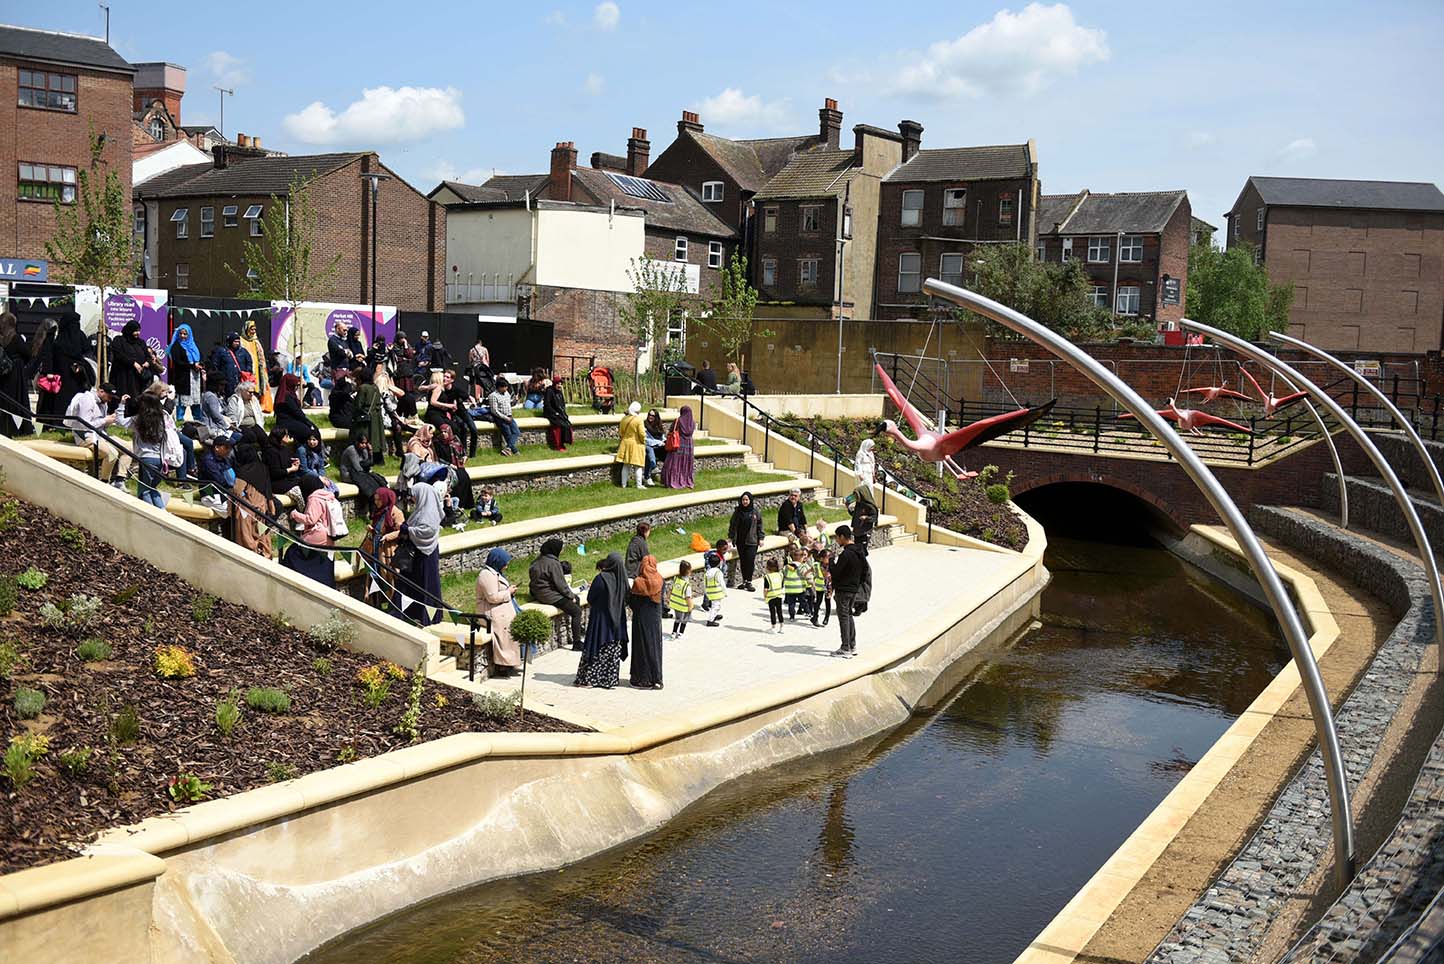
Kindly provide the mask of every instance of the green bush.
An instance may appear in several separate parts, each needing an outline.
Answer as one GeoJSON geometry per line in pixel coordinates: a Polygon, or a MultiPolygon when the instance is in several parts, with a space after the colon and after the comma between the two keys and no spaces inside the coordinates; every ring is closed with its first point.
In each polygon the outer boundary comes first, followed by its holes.
{"type": "Polygon", "coordinates": [[[41,606],[39,613],[42,622],[46,627],[74,636],[80,635],[92,628],[99,618],[103,603],[98,597],[83,593],[77,593],[58,603],[47,602],[41,606]]]}
{"type": "Polygon", "coordinates": [[[126,704],[111,721],[109,729],[109,735],[114,742],[121,745],[133,743],[140,737],[140,723],[135,705],[126,704]]]}
{"type": "Polygon", "coordinates": [[[85,542],[84,533],[78,528],[71,526],[63,526],[59,532],[59,539],[68,547],[79,550],[84,548],[85,542]]]}
{"type": "Polygon", "coordinates": [[[488,691],[473,694],[472,699],[475,707],[485,720],[504,721],[514,717],[519,713],[521,705],[521,697],[519,692],[503,694],[488,691]]]}
{"type": "Polygon", "coordinates": [[[93,748],[86,746],[68,748],[57,755],[58,761],[63,769],[72,777],[78,778],[87,771],[90,758],[93,752],[93,748]]]}
{"type": "Polygon", "coordinates": [[[109,659],[112,653],[112,647],[102,639],[88,639],[81,642],[78,646],[76,652],[79,658],[86,662],[99,661],[109,659]]]}
{"type": "Polygon", "coordinates": [[[290,697],[283,691],[275,688],[261,687],[251,687],[246,694],[245,701],[248,706],[260,712],[279,714],[289,712],[291,705],[290,697]]]}
{"type": "Polygon", "coordinates": [[[0,533],[7,532],[16,527],[21,521],[18,501],[13,499],[6,499],[0,502],[0,533]]]}
{"type": "Polygon", "coordinates": [[[173,800],[179,803],[190,803],[197,802],[206,798],[212,788],[211,784],[202,782],[195,774],[181,773],[171,780],[168,786],[168,793],[173,800]]]}
{"type": "Polygon", "coordinates": [[[18,792],[34,777],[34,764],[38,757],[27,744],[16,739],[7,748],[3,758],[3,769],[13,788],[18,792]]]}
{"type": "Polygon", "coordinates": [[[282,762],[269,762],[267,766],[267,774],[269,782],[276,783],[296,778],[298,773],[297,768],[293,764],[282,762]]]}
{"type": "Polygon", "coordinates": [[[357,627],[343,617],[339,610],[332,609],[325,619],[309,627],[307,634],[319,649],[329,650],[353,644],[357,636],[357,627]]]}
{"type": "Polygon", "coordinates": [[[21,687],[15,692],[14,705],[17,716],[21,719],[34,719],[42,713],[46,704],[46,697],[42,691],[30,688],[21,687]]]}
{"type": "Polygon", "coordinates": [[[525,609],[515,617],[511,625],[511,633],[514,640],[520,645],[539,645],[549,641],[551,634],[551,621],[541,612],[534,609],[525,609]]]}
{"type": "Polygon", "coordinates": [[[199,593],[192,601],[192,617],[195,622],[200,623],[208,622],[213,616],[217,601],[216,597],[207,593],[199,593]]]}
{"type": "Polygon", "coordinates": [[[16,582],[22,587],[30,591],[36,591],[43,588],[48,582],[48,575],[43,571],[31,565],[16,578],[16,582]]]}
{"type": "Polygon", "coordinates": [[[17,668],[24,664],[26,657],[12,641],[0,642],[0,680],[9,680],[17,668]]]}
{"type": "Polygon", "coordinates": [[[233,694],[221,700],[217,705],[215,713],[215,722],[223,737],[228,737],[240,721],[242,715],[237,697],[233,694]]]}
{"type": "Polygon", "coordinates": [[[14,576],[0,576],[0,616],[7,615],[13,611],[18,600],[19,583],[14,576]]]}
{"type": "Polygon", "coordinates": [[[996,483],[986,487],[985,493],[990,502],[994,504],[1001,505],[1007,503],[1011,498],[1010,488],[1006,485],[1001,483],[996,483]]]}
{"type": "Polygon", "coordinates": [[[328,676],[333,670],[333,662],[330,658],[322,656],[314,659],[312,663],[313,670],[322,676],[328,676]]]}

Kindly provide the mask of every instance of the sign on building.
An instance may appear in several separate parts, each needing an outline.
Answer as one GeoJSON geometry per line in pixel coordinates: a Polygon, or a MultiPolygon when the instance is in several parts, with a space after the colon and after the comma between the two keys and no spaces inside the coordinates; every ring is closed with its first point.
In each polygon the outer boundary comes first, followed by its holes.
{"type": "Polygon", "coordinates": [[[1163,287],[1163,298],[1162,303],[1165,305],[1176,305],[1181,304],[1181,287],[1180,280],[1165,274],[1162,279],[1163,287]]]}
{"type": "Polygon", "coordinates": [[[1356,372],[1366,378],[1375,379],[1382,377],[1382,366],[1379,360],[1356,359],[1353,364],[1356,372]]]}
{"type": "Polygon", "coordinates": [[[1009,369],[1011,373],[1027,373],[1029,370],[1029,359],[1025,358],[1010,358],[1009,369]]]}
{"type": "Polygon", "coordinates": [[[0,258],[0,278],[9,281],[20,281],[43,282],[48,281],[48,261],[41,259],[28,259],[0,258]]]}

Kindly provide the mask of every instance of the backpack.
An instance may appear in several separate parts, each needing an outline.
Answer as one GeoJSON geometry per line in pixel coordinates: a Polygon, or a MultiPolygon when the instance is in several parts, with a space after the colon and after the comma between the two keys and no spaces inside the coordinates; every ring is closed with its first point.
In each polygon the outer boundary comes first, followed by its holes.
{"type": "Polygon", "coordinates": [[[340,538],[346,536],[349,530],[343,512],[342,506],[338,500],[333,497],[322,501],[327,511],[328,533],[333,538],[340,538]]]}

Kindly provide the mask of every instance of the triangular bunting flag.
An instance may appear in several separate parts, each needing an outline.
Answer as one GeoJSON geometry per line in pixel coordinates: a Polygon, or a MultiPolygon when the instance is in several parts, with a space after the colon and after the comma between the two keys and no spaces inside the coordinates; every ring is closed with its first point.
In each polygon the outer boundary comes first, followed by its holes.
{"type": "Polygon", "coordinates": [[[404,593],[398,592],[400,609],[404,612],[416,601],[409,597],[404,593]]]}
{"type": "Polygon", "coordinates": [[[369,582],[368,595],[376,595],[381,593],[381,588],[374,578],[369,582]]]}
{"type": "Polygon", "coordinates": [[[14,423],[15,427],[18,430],[22,426],[23,422],[21,417],[12,413],[10,417],[14,423]]]}

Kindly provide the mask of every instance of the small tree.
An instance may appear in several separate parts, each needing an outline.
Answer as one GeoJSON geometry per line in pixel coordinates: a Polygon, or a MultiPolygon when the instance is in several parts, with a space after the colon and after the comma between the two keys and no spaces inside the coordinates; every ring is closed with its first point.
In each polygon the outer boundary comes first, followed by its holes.
{"type": "Polygon", "coordinates": [[[722,270],[720,295],[711,303],[705,326],[716,334],[725,356],[730,359],[735,358],[741,367],[745,367],[742,350],[750,344],[754,329],[754,314],[759,292],[749,284],[747,273],[747,258],[734,250],[731,260],[722,270]]]}
{"type": "Polygon", "coordinates": [[[1187,304],[1189,317],[1247,339],[1258,339],[1266,326],[1275,330],[1286,330],[1294,290],[1287,284],[1271,284],[1264,268],[1255,262],[1254,247],[1245,242],[1221,251],[1210,244],[1196,244],[1190,247],[1187,304]]]}
{"type": "MultiPolygon", "coordinates": [[[[623,297],[619,310],[619,319],[623,327],[643,349],[652,352],[651,362],[657,361],[657,346],[665,344],[669,319],[689,302],[685,274],[672,262],[660,261],[645,255],[633,260],[626,274],[634,290],[623,297]]],[[[638,378],[638,391],[650,399],[660,390],[661,375],[658,364],[649,364],[648,372],[638,378]]]]}
{"type": "Polygon", "coordinates": [[[1115,326],[1111,313],[1092,305],[1089,295],[1090,281],[1079,262],[1046,263],[1035,260],[1032,251],[1023,244],[987,245],[972,255],[972,288],[987,297],[1010,307],[1075,340],[1107,337],[1115,326]]]}
{"type": "Polygon", "coordinates": [[[90,159],[88,168],[77,172],[74,201],[66,204],[61,196],[54,200],[56,227],[53,238],[45,243],[46,256],[55,264],[56,280],[69,284],[119,288],[134,285],[138,276],[139,250],[134,234],[132,202],[119,177],[103,159],[104,141],[92,128],[90,135],[90,159]]]}

